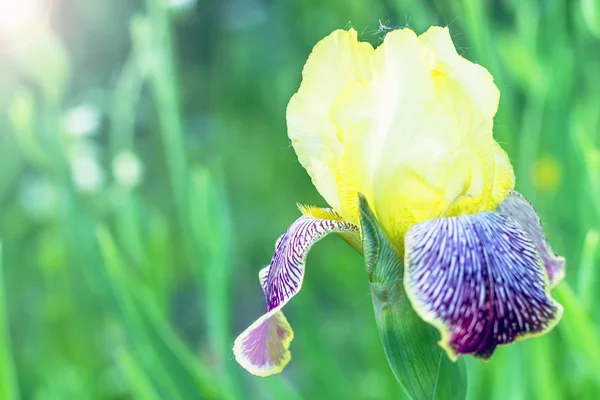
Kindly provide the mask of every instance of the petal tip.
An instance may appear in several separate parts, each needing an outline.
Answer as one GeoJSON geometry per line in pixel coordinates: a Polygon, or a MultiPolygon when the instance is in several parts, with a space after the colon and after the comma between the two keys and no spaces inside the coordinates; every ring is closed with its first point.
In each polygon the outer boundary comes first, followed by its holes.
{"type": "Polygon", "coordinates": [[[233,351],[236,360],[242,367],[255,376],[265,377],[280,373],[291,359],[291,354],[289,348],[294,336],[291,328],[287,320],[281,311],[273,313],[268,313],[264,315],[256,321],[235,339],[233,351]]]}
{"type": "Polygon", "coordinates": [[[301,204],[297,202],[297,207],[302,214],[307,217],[314,219],[326,220],[337,221],[342,221],[342,217],[334,210],[330,208],[321,208],[316,206],[306,205],[301,204]]]}
{"type": "Polygon", "coordinates": [[[417,43],[418,35],[411,29],[406,27],[390,31],[385,36],[383,44],[400,44],[413,43],[417,43]]]}
{"type": "Polygon", "coordinates": [[[435,26],[430,26],[425,33],[424,33],[419,36],[426,35],[440,35],[445,36],[449,38],[451,38],[449,28],[448,26],[439,26],[433,25],[435,26]]]}
{"type": "Polygon", "coordinates": [[[427,315],[422,313],[423,308],[419,309],[415,306],[415,310],[420,317],[438,330],[441,337],[437,344],[443,349],[447,356],[452,362],[456,362],[460,356],[466,355],[470,355],[479,360],[487,363],[491,358],[496,348],[523,341],[529,339],[533,339],[544,335],[548,333],[557,326],[561,319],[565,308],[548,294],[548,296],[555,308],[555,312],[553,318],[549,319],[543,329],[535,332],[520,332],[512,341],[504,343],[496,343],[494,347],[490,349],[483,349],[479,352],[462,352],[458,349],[455,349],[451,343],[451,337],[449,329],[442,321],[431,316],[427,317],[427,315]]]}
{"type": "Polygon", "coordinates": [[[566,259],[562,256],[557,255],[551,252],[550,258],[554,264],[554,266],[551,278],[549,275],[550,287],[552,288],[556,287],[566,276],[566,259]]]}

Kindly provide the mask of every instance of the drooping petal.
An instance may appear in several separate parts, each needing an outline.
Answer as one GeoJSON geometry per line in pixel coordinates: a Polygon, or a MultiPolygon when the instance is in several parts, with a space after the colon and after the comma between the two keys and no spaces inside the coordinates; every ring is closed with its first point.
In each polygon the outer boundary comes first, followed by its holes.
{"type": "Polygon", "coordinates": [[[497,346],[544,333],[556,325],[562,314],[562,306],[554,301],[549,293],[550,287],[546,272],[533,242],[521,227],[503,215],[487,211],[472,215],[431,220],[413,226],[406,235],[405,267],[405,286],[410,300],[419,315],[440,330],[442,336],[439,344],[444,348],[451,360],[462,354],[470,354],[485,359],[489,358],[497,346]]]}
{"type": "Polygon", "coordinates": [[[293,331],[280,309],[302,288],[306,257],[311,246],[326,235],[335,232],[358,233],[358,227],[342,220],[333,210],[305,207],[300,209],[304,215],[297,219],[277,241],[274,255],[270,264],[259,272],[259,279],[265,295],[267,304],[267,312],[236,338],[233,350],[237,361],[251,373],[260,376],[267,376],[281,372],[290,359],[289,345],[293,337],[293,331]]]}
{"type": "Polygon", "coordinates": [[[515,191],[511,191],[508,196],[498,207],[496,212],[508,217],[518,224],[529,236],[534,243],[545,267],[552,287],[556,286],[565,276],[565,258],[554,253],[543,230],[541,221],[536,211],[529,201],[519,193],[515,191]]]}

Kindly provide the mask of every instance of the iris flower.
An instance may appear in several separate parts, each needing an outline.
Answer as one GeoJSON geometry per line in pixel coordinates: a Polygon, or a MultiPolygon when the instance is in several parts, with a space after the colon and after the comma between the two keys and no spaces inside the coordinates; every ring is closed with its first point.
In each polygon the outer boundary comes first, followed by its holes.
{"type": "Polygon", "coordinates": [[[313,184],[331,208],[300,206],[301,215],[278,240],[271,263],[258,273],[266,299],[266,312],[235,340],[234,353],[238,362],[251,373],[262,377],[281,372],[290,359],[289,347],[294,333],[281,310],[302,287],[307,253],[314,243],[329,233],[339,233],[351,244],[360,243],[359,195],[367,200],[383,230],[404,261],[404,286],[412,306],[422,319],[440,330],[440,345],[452,360],[465,353],[487,360],[497,346],[544,334],[558,323],[563,309],[550,295],[550,290],[564,277],[564,259],[553,253],[534,208],[523,196],[513,190],[515,179],[510,160],[492,136],[494,116],[499,102],[499,91],[487,69],[458,55],[447,28],[433,27],[418,37],[410,28],[389,32],[379,47],[358,41],[356,30],[337,30],[316,44],[303,70],[301,86],[287,107],[288,134],[299,160],[312,179],[313,184]]]}

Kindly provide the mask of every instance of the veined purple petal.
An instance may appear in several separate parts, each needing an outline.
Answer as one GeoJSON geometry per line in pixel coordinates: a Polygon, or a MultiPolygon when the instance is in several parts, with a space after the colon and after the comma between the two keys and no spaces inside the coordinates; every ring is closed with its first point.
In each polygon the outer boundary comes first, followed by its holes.
{"type": "Polygon", "coordinates": [[[562,314],[562,306],[554,301],[549,294],[550,286],[540,258],[532,241],[522,228],[505,216],[491,212],[482,212],[474,215],[437,219],[415,225],[407,232],[405,259],[405,285],[409,298],[418,314],[425,320],[439,329],[442,335],[440,343],[452,360],[461,354],[469,354],[486,359],[490,357],[497,346],[544,333],[556,325],[562,314]]]}
{"type": "Polygon", "coordinates": [[[556,286],[565,276],[565,258],[554,253],[547,239],[542,227],[541,221],[534,208],[525,197],[515,191],[511,191],[508,196],[498,207],[496,212],[508,217],[518,224],[527,233],[534,243],[546,270],[552,287],[556,286]]]}
{"type": "Polygon", "coordinates": [[[266,298],[267,306],[267,312],[255,322],[236,339],[233,350],[237,361],[250,372],[259,376],[267,376],[281,372],[290,359],[289,346],[293,336],[292,329],[280,309],[301,289],[304,275],[306,257],[311,246],[329,233],[338,232],[353,232],[358,234],[358,226],[345,222],[333,210],[323,210],[317,214],[313,207],[309,212],[297,219],[277,241],[274,254],[270,264],[259,272],[259,280],[266,298]],[[332,219],[315,218],[316,215],[332,219]]]}

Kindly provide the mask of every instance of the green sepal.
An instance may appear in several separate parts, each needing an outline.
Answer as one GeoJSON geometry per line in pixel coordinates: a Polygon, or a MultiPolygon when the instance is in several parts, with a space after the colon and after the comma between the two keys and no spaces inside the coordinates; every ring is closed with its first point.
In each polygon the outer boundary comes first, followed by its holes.
{"type": "Polygon", "coordinates": [[[467,382],[466,368],[461,358],[455,364],[447,357],[442,348],[438,346],[439,334],[435,328],[422,321],[413,309],[405,291],[403,281],[404,267],[402,258],[386,236],[378,223],[365,198],[359,194],[359,207],[363,249],[377,324],[380,337],[387,359],[394,374],[408,396],[413,400],[430,399],[456,400],[465,398],[467,382]]]}

